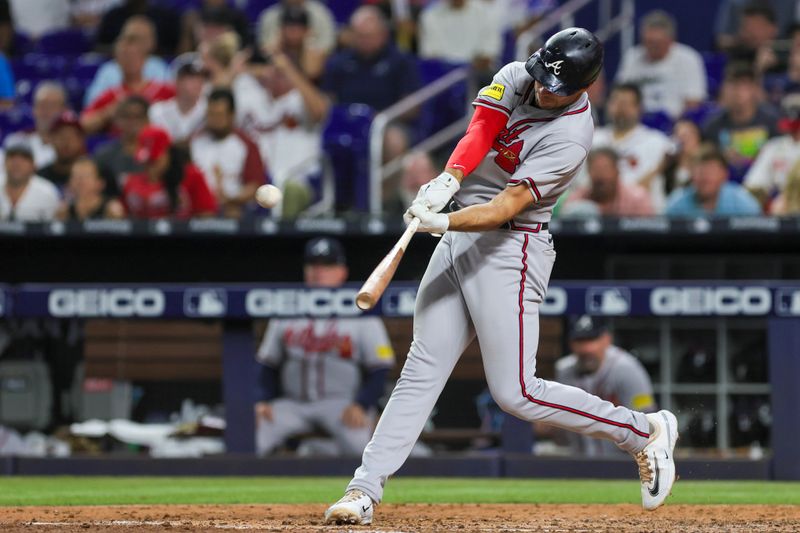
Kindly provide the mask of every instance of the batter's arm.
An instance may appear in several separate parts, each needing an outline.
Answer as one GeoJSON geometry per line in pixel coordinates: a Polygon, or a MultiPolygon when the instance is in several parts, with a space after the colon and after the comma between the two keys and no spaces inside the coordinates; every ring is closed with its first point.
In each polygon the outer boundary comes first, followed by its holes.
{"type": "Polygon", "coordinates": [[[473,205],[449,214],[449,231],[483,231],[496,229],[532,205],[533,199],[528,187],[506,187],[488,203],[473,205]]]}

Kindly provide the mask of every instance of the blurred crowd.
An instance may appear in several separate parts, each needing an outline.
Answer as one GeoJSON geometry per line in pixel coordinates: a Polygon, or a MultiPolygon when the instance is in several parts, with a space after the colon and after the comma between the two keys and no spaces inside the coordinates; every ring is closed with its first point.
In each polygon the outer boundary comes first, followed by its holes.
{"type": "MultiPolygon", "coordinates": [[[[560,4],[554,0],[41,0],[0,0],[0,136],[3,140],[0,180],[0,220],[40,221],[130,217],[138,218],[266,215],[290,219],[305,214],[359,209],[347,198],[354,190],[336,183],[337,199],[325,203],[325,177],[331,175],[323,134],[336,106],[358,104],[378,113],[422,87],[421,61],[469,65],[475,81],[485,84],[504,62],[532,52],[537,45],[515,39],[560,4]],[[255,190],[266,182],[282,188],[284,201],[269,213],[254,204],[255,190]]],[[[715,49],[699,51],[677,41],[676,19],[662,10],[643,13],[638,26],[638,44],[624,53],[616,73],[608,72],[589,89],[596,122],[594,147],[572,190],[561,197],[555,216],[800,215],[800,24],[795,2],[786,0],[721,0],[715,25],[715,49]]],[[[401,214],[422,184],[434,177],[447,154],[412,151],[409,147],[419,140],[420,108],[415,108],[392,122],[384,137],[384,161],[402,160],[401,170],[383,191],[385,212],[401,214]]],[[[333,172],[334,182],[352,178],[333,172]]]]}

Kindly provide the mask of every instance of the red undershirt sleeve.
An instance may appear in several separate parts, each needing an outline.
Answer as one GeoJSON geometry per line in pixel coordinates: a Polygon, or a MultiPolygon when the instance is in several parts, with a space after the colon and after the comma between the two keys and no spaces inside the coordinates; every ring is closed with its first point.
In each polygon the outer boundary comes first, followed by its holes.
{"type": "Polygon", "coordinates": [[[474,171],[488,152],[497,136],[507,124],[508,116],[501,111],[477,105],[476,109],[465,134],[455,148],[447,163],[445,168],[455,168],[461,170],[465,177],[474,171]]]}

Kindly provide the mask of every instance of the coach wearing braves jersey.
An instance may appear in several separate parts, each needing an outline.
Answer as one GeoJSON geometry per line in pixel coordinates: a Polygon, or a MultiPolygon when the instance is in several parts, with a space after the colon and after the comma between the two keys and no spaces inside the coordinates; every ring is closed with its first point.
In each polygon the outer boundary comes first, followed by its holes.
{"type": "MultiPolygon", "coordinates": [[[[377,317],[356,318],[304,319],[271,319],[256,357],[261,364],[261,399],[256,405],[256,450],[259,455],[269,454],[291,436],[321,430],[334,438],[340,455],[360,455],[369,440],[374,420],[374,408],[384,391],[386,376],[396,361],[383,322],[377,317]]],[[[306,284],[311,287],[338,287],[346,281],[348,274],[343,247],[336,239],[316,238],[306,244],[304,275],[306,284]]]]}
{"type": "Polygon", "coordinates": [[[405,216],[419,219],[419,230],[444,235],[435,250],[421,282],[416,300],[413,341],[403,371],[344,497],[325,512],[326,522],[370,524],[375,504],[380,502],[387,479],[404,463],[462,351],[477,335],[488,385],[499,407],[521,419],[539,422],[610,441],[633,456],[638,464],[644,508],[653,509],[661,505],[669,494],[676,475],[672,452],[677,438],[677,421],[670,411],[647,414],[608,402],[577,388],[538,378],[535,371],[539,329],[538,308],[545,294],[556,254],[548,227],[554,203],[569,186],[591,147],[593,124],[586,88],[594,82],[602,68],[602,45],[592,33],[582,28],[568,28],[552,36],[527,62],[513,62],[503,67],[477,96],[475,115],[441,175],[422,187],[405,216]],[[440,212],[448,205],[450,213],[440,212]]]}

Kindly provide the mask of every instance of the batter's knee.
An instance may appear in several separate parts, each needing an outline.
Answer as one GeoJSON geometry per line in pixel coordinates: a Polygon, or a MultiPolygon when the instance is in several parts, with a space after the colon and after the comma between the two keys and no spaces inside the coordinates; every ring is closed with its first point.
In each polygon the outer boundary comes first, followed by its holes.
{"type": "Polygon", "coordinates": [[[536,405],[533,400],[541,385],[541,380],[534,378],[531,383],[527,384],[524,389],[518,384],[514,387],[504,387],[498,391],[496,388],[491,389],[492,396],[499,407],[505,412],[524,420],[532,421],[536,420],[536,413],[540,410],[531,408],[536,405]]]}

